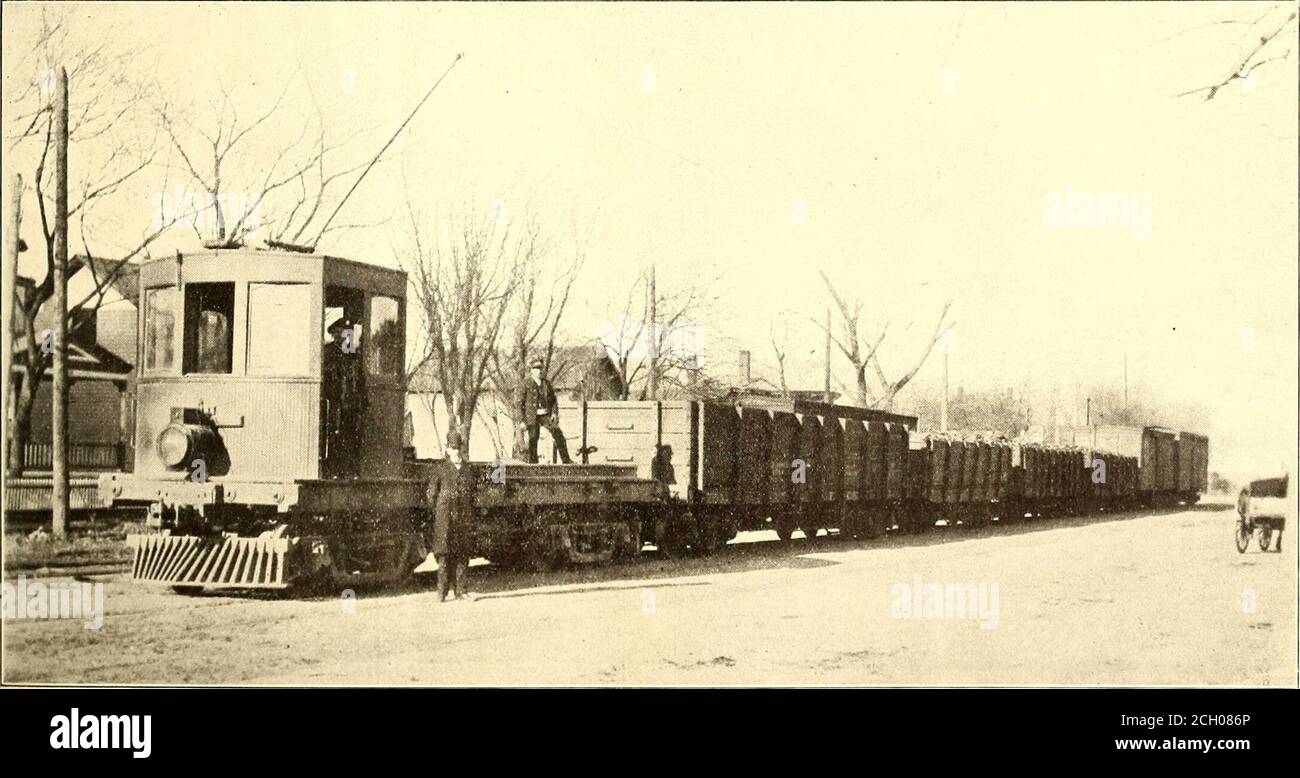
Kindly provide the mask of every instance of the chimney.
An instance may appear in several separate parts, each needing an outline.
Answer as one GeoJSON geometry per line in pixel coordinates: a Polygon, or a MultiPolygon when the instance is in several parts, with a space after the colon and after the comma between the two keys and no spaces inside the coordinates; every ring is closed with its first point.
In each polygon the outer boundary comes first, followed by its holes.
{"type": "Polygon", "coordinates": [[[747,350],[741,350],[739,353],[739,377],[744,386],[748,386],[751,382],[751,353],[747,350]]]}

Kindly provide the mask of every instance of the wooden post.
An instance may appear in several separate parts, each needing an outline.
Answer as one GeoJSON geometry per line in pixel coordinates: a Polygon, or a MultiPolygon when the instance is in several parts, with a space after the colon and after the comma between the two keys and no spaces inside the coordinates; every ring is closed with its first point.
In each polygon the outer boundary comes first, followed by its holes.
{"type": "Polygon", "coordinates": [[[832,403],[831,384],[831,355],[832,339],[831,332],[832,316],[829,306],[826,311],[826,326],[824,380],[824,402],[828,405],[832,403]]]}
{"type": "Polygon", "coordinates": [[[67,406],[68,398],[67,343],[68,183],[68,78],[66,68],[59,68],[55,116],[56,172],[55,218],[54,304],[55,308],[52,415],[53,426],[52,487],[53,536],[62,539],[67,535],[69,506],[68,475],[67,406]]]}
{"type": "MultiPolygon", "coordinates": [[[[15,174],[12,179],[10,208],[5,217],[5,251],[3,275],[0,279],[0,289],[4,289],[5,297],[0,304],[3,319],[0,350],[0,370],[3,374],[3,394],[0,400],[6,430],[12,430],[9,418],[12,408],[11,390],[14,322],[14,309],[17,303],[16,281],[18,256],[20,252],[20,234],[23,184],[21,175],[15,174]]],[[[3,449],[0,453],[0,473],[8,473],[9,438],[7,434],[3,441],[3,449]]]]}
{"type": "Polygon", "coordinates": [[[648,399],[653,400],[658,400],[658,364],[659,334],[657,330],[657,316],[656,307],[657,303],[655,269],[653,263],[650,267],[648,283],[648,297],[647,306],[648,320],[646,326],[650,340],[648,387],[648,399]]]}
{"type": "Polygon", "coordinates": [[[945,433],[948,429],[949,376],[949,350],[946,343],[943,354],[943,380],[942,395],[940,411],[941,416],[940,423],[940,431],[945,433]]]}

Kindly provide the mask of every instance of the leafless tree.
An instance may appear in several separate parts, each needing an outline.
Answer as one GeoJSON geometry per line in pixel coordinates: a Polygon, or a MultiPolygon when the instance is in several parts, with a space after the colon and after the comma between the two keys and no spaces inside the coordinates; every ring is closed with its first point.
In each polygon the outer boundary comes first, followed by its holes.
{"type": "MultiPolygon", "coordinates": [[[[153,112],[177,157],[177,168],[203,190],[205,210],[214,220],[207,235],[196,220],[192,227],[208,247],[235,247],[243,244],[253,233],[265,229],[269,245],[299,245],[334,193],[332,186],[364,165],[338,166],[332,162],[356,132],[349,133],[341,140],[331,140],[322,112],[309,85],[315,121],[304,122],[296,136],[276,136],[277,128],[284,126],[281,106],[297,79],[293,76],[287,79],[276,100],[253,117],[240,117],[239,102],[222,83],[218,96],[197,112],[165,100],[153,105],[153,112]]],[[[329,232],[370,225],[341,224],[328,226],[329,232]]]]}
{"type": "Polygon", "coordinates": [[[706,278],[675,289],[667,289],[662,280],[656,285],[656,326],[652,329],[647,325],[649,271],[645,270],[634,280],[621,307],[597,336],[597,350],[613,360],[620,376],[623,396],[618,399],[647,399],[652,354],[658,355],[655,361],[660,395],[664,399],[680,395],[695,395],[702,391],[700,380],[702,368],[700,342],[703,335],[705,313],[719,300],[716,292],[717,278],[706,278]]]}
{"type": "Polygon", "coordinates": [[[449,415],[468,447],[474,418],[514,298],[525,285],[526,271],[537,261],[538,232],[531,228],[517,228],[469,210],[429,226],[408,197],[406,208],[406,250],[393,249],[410,277],[427,352],[416,360],[430,364],[449,415]]]}
{"type": "Polygon", "coordinates": [[[789,320],[783,317],[783,321],[779,338],[776,331],[776,320],[771,321],[769,327],[769,336],[777,366],[780,390],[783,398],[789,398],[790,395],[786,375],[786,362],[788,349],[787,345],[789,336],[789,320]]]}
{"type": "MultiPolygon", "coordinates": [[[[946,329],[953,325],[946,320],[952,301],[945,302],[931,336],[910,368],[894,379],[889,378],[881,364],[879,349],[888,332],[890,322],[886,322],[874,339],[862,335],[860,323],[862,308],[862,300],[846,298],[826,274],[819,273],[840,314],[840,333],[830,332],[832,341],[852,366],[857,389],[857,401],[860,406],[891,410],[898,393],[910,383],[927,359],[946,329]],[[876,381],[874,389],[868,380],[868,367],[876,381]]],[[[826,324],[812,319],[822,330],[826,331],[826,324]]]]}
{"type": "MultiPolygon", "coordinates": [[[[54,140],[54,75],[60,65],[67,68],[70,85],[69,128],[70,157],[79,176],[67,211],[78,227],[83,252],[69,259],[69,275],[89,266],[94,286],[82,299],[69,302],[69,337],[76,337],[91,317],[78,315],[98,308],[126,265],[140,255],[175,223],[176,218],[159,220],[141,227],[134,244],[104,252],[94,249],[96,226],[103,205],[123,193],[143,172],[155,166],[163,144],[142,107],[152,98],[149,84],[131,76],[145,52],[120,46],[114,30],[97,30],[93,40],[74,28],[71,14],[42,13],[40,32],[24,63],[15,64],[12,73],[29,73],[29,81],[7,80],[6,109],[6,144],[11,164],[33,167],[32,181],[43,248],[46,267],[43,279],[23,299],[15,301],[21,332],[23,379],[17,384],[8,462],[10,474],[21,473],[36,392],[53,360],[36,329],[36,321],[54,293],[54,255],[53,195],[50,181],[54,140]]],[[[120,237],[124,228],[118,220],[106,218],[120,237]]]]}
{"type": "Polygon", "coordinates": [[[1288,60],[1295,40],[1295,25],[1297,13],[1291,4],[1276,4],[1257,16],[1249,18],[1215,20],[1208,23],[1176,34],[1170,38],[1208,27],[1222,26],[1244,27],[1249,33],[1250,38],[1245,55],[1236,63],[1234,69],[1221,79],[1209,84],[1179,93],[1177,97],[1203,95],[1202,101],[1209,101],[1215,98],[1225,86],[1239,79],[1244,80],[1260,68],[1271,63],[1288,60]],[[1281,36],[1289,28],[1293,28],[1289,34],[1281,36]],[[1279,10],[1286,14],[1284,18],[1280,18],[1279,10]]]}

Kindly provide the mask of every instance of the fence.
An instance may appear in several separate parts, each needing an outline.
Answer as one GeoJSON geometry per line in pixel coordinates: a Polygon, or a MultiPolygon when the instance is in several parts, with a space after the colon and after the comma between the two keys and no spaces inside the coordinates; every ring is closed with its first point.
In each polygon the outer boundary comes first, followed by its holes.
{"type": "MultiPolygon", "coordinates": [[[[68,465],[70,470],[93,471],[129,471],[129,450],[125,443],[118,443],[75,443],[69,445],[69,458],[68,465]]],[[[31,471],[52,470],[53,443],[26,443],[24,450],[24,470],[31,471]]]]}

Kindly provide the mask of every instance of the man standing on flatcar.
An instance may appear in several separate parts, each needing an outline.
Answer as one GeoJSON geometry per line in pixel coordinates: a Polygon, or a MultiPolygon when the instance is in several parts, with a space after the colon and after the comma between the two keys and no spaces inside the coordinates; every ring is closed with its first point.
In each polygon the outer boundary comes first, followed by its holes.
{"type": "Polygon", "coordinates": [[[426,506],[433,511],[433,520],[426,537],[426,543],[438,566],[438,602],[444,602],[450,588],[456,599],[470,599],[467,576],[469,556],[471,552],[471,533],[474,510],[474,474],[466,464],[463,454],[464,444],[460,433],[453,429],[447,435],[445,458],[434,465],[426,491],[426,506]]]}
{"type": "Polygon", "coordinates": [[[528,439],[527,462],[538,463],[538,446],[541,427],[545,426],[555,442],[561,461],[566,464],[571,463],[566,441],[558,423],[558,404],[555,392],[550,382],[543,377],[542,372],[544,364],[542,359],[535,357],[529,361],[530,378],[524,382],[524,387],[521,393],[520,416],[520,427],[527,432],[528,439]]]}

